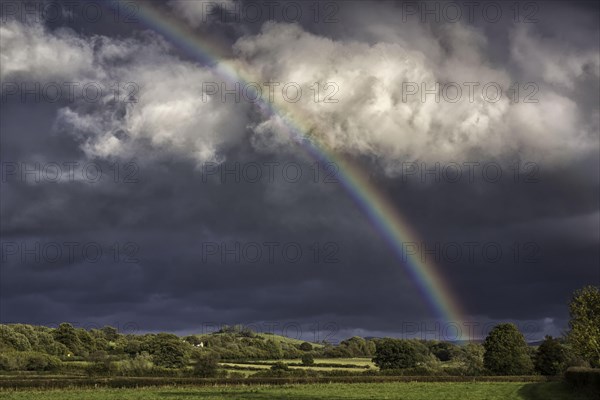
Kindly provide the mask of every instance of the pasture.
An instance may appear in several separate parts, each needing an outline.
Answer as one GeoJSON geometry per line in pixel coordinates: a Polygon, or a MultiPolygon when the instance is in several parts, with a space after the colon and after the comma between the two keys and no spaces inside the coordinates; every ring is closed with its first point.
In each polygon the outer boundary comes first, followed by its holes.
{"type": "Polygon", "coordinates": [[[253,386],[170,387],[127,389],[69,389],[40,391],[34,390],[15,391],[9,390],[0,391],[0,398],[7,400],[28,400],[32,399],[49,400],[189,400],[193,399],[214,400],[265,400],[269,399],[290,400],[318,400],[323,399],[346,400],[435,400],[439,399],[450,400],[593,400],[593,395],[574,394],[562,382],[537,383],[513,382],[441,383],[407,383],[393,382],[391,383],[363,383],[345,384],[339,383],[272,386],[267,385],[253,386]]]}

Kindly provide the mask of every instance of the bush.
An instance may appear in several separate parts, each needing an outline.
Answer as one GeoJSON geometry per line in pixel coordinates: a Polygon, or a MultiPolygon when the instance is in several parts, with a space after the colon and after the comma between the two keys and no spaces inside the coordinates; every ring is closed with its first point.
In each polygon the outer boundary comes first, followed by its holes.
{"type": "Polygon", "coordinates": [[[94,362],[86,366],[85,370],[86,374],[90,377],[101,376],[106,376],[111,374],[111,367],[110,362],[94,362]]]}
{"type": "Polygon", "coordinates": [[[463,364],[462,368],[460,367],[453,371],[453,375],[479,376],[485,374],[484,361],[484,356],[485,350],[482,345],[474,343],[469,343],[462,348],[457,358],[463,364]],[[463,372],[459,370],[463,368],[463,372]]]}
{"type": "Polygon", "coordinates": [[[0,325],[0,347],[8,347],[18,351],[30,351],[32,347],[29,341],[26,336],[21,333],[15,331],[11,326],[7,325],[0,325]]]}
{"type": "Polygon", "coordinates": [[[289,371],[289,367],[286,363],[282,362],[276,362],[270,367],[271,371],[289,371]]]}
{"type": "Polygon", "coordinates": [[[217,376],[219,371],[219,358],[217,354],[211,353],[210,352],[203,354],[196,354],[194,358],[196,362],[194,366],[194,375],[196,376],[208,378],[217,376]]]}
{"type": "Polygon", "coordinates": [[[312,355],[313,354],[306,354],[304,355],[303,355],[301,360],[303,365],[308,366],[314,365],[314,359],[312,355]]]}
{"type": "Polygon", "coordinates": [[[304,342],[300,344],[299,349],[306,352],[311,351],[313,350],[313,346],[308,342],[304,342]]]}
{"type": "Polygon", "coordinates": [[[62,365],[61,361],[57,357],[37,352],[30,351],[26,352],[13,352],[0,353],[0,370],[11,371],[53,371],[59,369],[62,365]]]}
{"type": "Polygon", "coordinates": [[[61,366],[61,361],[56,357],[41,353],[33,352],[28,352],[23,355],[24,359],[23,363],[24,365],[24,369],[30,371],[52,371],[57,369],[61,366]]]}
{"type": "Polygon", "coordinates": [[[441,342],[437,343],[433,343],[430,347],[430,351],[438,360],[443,361],[449,361],[455,358],[460,351],[459,347],[453,344],[445,342],[441,342]]]}
{"type": "Polygon", "coordinates": [[[152,359],[155,365],[162,367],[175,369],[184,367],[187,363],[187,348],[188,344],[179,339],[177,336],[168,334],[158,334],[152,341],[151,346],[152,350],[152,359]]]}
{"type": "Polygon", "coordinates": [[[108,355],[106,351],[102,350],[98,350],[93,352],[87,357],[88,361],[95,362],[101,362],[107,359],[108,355]]]}
{"type": "Polygon", "coordinates": [[[587,389],[600,392],[600,369],[575,367],[572,367],[567,370],[565,374],[565,378],[568,384],[577,389],[587,389]]]}
{"type": "Polygon", "coordinates": [[[18,367],[16,358],[13,354],[15,353],[0,353],[0,371],[11,371],[18,370],[18,367]]]}
{"type": "Polygon", "coordinates": [[[153,368],[153,364],[150,356],[147,352],[143,352],[132,359],[125,360],[116,366],[117,371],[122,375],[129,376],[144,376],[150,374],[153,368]]]}
{"type": "Polygon", "coordinates": [[[411,368],[416,366],[418,357],[417,351],[413,345],[406,340],[392,339],[384,339],[378,342],[373,362],[381,369],[394,369],[411,368]]]}

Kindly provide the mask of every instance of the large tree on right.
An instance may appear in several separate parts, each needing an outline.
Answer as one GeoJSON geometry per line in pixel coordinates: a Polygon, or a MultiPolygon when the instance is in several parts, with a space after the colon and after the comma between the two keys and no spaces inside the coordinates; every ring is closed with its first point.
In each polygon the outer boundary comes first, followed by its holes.
{"type": "Polygon", "coordinates": [[[600,291],[598,287],[594,286],[588,286],[575,292],[570,304],[570,330],[568,334],[568,340],[571,345],[574,352],[595,367],[600,367],[600,291]]]}

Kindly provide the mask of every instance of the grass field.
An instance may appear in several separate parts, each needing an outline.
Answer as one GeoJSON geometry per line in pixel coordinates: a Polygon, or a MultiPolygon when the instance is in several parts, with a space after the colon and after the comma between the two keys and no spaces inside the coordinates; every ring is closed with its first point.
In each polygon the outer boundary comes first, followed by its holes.
{"type": "MultiPolygon", "coordinates": [[[[377,369],[371,358],[314,358],[315,365],[324,364],[354,365],[358,367],[364,367],[369,366],[372,368],[377,369]]],[[[267,360],[264,362],[269,363],[281,362],[288,363],[301,363],[301,359],[286,359],[282,360],[267,360]]]]}
{"type": "MultiPolygon", "coordinates": [[[[374,369],[378,369],[370,358],[316,358],[313,366],[298,366],[296,365],[290,366],[290,369],[297,369],[319,371],[337,371],[358,372],[365,371],[366,366],[374,369]],[[349,368],[346,366],[354,366],[354,368],[349,368]]],[[[225,361],[220,364],[226,371],[240,373],[246,376],[252,375],[261,370],[269,370],[272,364],[278,362],[282,362],[288,364],[302,364],[301,359],[285,359],[283,360],[268,360],[237,362],[234,361],[230,362],[225,361]],[[243,369],[248,367],[248,371],[243,369]]]]}
{"type": "Polygon", "coordinates": [[[443,400],[597,400],[599,395],[575,395],[561,382],[543,383],[512,383],[387,383],[365,384],[320,384],[273,386],[239,386],[235,387],[217,386],[197,388],[172,387],[131,389],[79,389],[40,391],[0,391],[0,399],[13,400],[149,400],[188,400],[195,399],[218,400],[265,400],[269,399],[288,400],[313,400],[321,399],[344,400],[348,399],[361,400],[443,400]]]}

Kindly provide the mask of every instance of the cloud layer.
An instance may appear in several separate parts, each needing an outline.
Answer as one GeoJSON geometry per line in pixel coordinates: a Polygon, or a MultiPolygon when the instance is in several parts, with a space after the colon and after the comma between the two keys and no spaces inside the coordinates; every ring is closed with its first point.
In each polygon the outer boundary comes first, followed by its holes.
{"type": "Polygon", "coordinates": [[[0,23],[2,100],[1,240],[31,249],[37,243],[92,242],[102,244],[106,257],[94,264],[78,256],[74,262],[38,262],[12,254],[2,265],[0,309],[3,322],[72,322],[121,325],[132,320],[143,330],[199,331],[203,323],[300,322],[306,331],[333,321],[343,334],[398,334],[407,323],[433,322],[436,316],[410,274],[376,228],[339,183],[323,182],[324,169],[298,149],[304,135],[358,163],[429,247],[437,243],[492,242],[501,245],[505,256],[499,261],[452,262],[438,259],[436,270],[472,318],[486,323],[509,319],[537,324],[536,338],[565,329],[571,291],[599,280],[598,259],[598,39],[597,9],[557,3],[536,24],[420,23],[417,19],[402,24],[401,8],[395,2],[343,2],[335,24],[315,24],[308,13],[298,25],[280,20],[233,24],[201,19],[197,2],[173,1],[159,7],[204,38],[214,35],[227,44],[221,64],[200,61],[142,23],[116,25],[112,19],[95,24],[84,21],[65,26],[7,21],[0,23]],[[294,263],[221,262],[219,256],[202,263],[203,243],[295,242],[302,245],[306,256],[314,255],[315,244],[337,243],[339,263],[314,262],[310,257],[294,263]],[[420,180],[418,174],[404,180],[402,163],[417,160],[430,163],[447,161],[506,162],[500,182],[486,182],[477,168],[474,181],[420,180]],[[20,168],[75,161],[97,163],[105,173],[99,183],[84,179],[34,182],[7,175],[7,163],[20,168]],[[202,97],[206,82],[232,86],[230,69],[257,83],[276,81],[274,115],[263,105],[214,94],[202,97]],[[105,89],[98,98],[51,101],[22,100],[13,85],[59,82],[95,83],[105,89]],[[435,84],[460,83],[464,98],[453,102],[403,93],[403,82],[431,87],[435,84]],[[235,178],[235,169],[249,165],[275,165],[275,179],[252,182],[235,178]],[[507,93],[495,103],[481,98],[481,86],[493,81],[506,91],[519,82],[518,104],[507,93]],[[514,259],[515,250],[532,241],[540,247],[539,259],[532,263],[514,259]],[[113,259],[114,245],[139,244],[134,263],[113,259]],[[285,83],[299,84],[303,94],[297,103],[281,100],[285,83]],[[281,178],[285,163],[293,163],[304,172],[298,183],[281,178]],[[230,175],[202,175],[204,162],[219,164],[230,175]],[[328,94],[339,102],[314,102],[314,82],[320,82],[320,101],[328,94]],[[135,183],[123,182],[130,160],[136,164],[135,183]],[[479,82],[472,104],[463,82],[479,82]],[[285,118],[302,129],[291,136],[285,118]],[[534,170],[520,169],[528,162],[536,162],[534,170]],[[534,96],[538,103],[524,103],[526,96],[534,96]]]}
{"type": "MultiPolygon", "coordinates": [[[[259,34],[240,37],[234,45],[234,58],[222,62],[241,73],[241,101],[223,95],[221,89],[236,85],[222,74],[220,67],[205,67],[181,59],[157,35],[146,33],[142,39],[114,39],[98,36],[86,37],[64,30],[51,32],[36,24],[3,23],[3,81],[26,77],[44,82],[56,80],[96,81],[108,87],[116,82],[127,85],[120,93],[133,95],[135,102],[117,101],[109,93],[94,106],[80,100],[60,110],[57,127],[78,135],[82,148],[90,157],[147,156],[149,147],[157,154],[182,156],[199,162],[222,161],[225,152],[251,134],[251,142],[260,151],[275,151],[287,146],[291,151],[296,144],[281,116],[300,128],[303,134],[332,150],[376,158],[391,175],[398,172],[398,162],[413,161],[440,162],[461,162],[475,157],[501,159],[523,158],[533,161],[564,162],[588,153],[598,145],[598,110],[581,109],[577,99],[597,88],[600,65],[598,50],[567,50],[568,44],[547,41],[529,29],[513,28],[509,37],[510,58],[508,65],[493,65],[487,54],[488,40],[481,30],[461,24],[444,24],[433,30],[423,30],[418,46],[397,38],[402,34],[380,26],[381,40],[375,43],[334,39],[309,33],[297,24],[266,22],[259,34]],[[279,109],[279,115],[260,113],[243,90],[248,81],[263,86],[262,98],[279,109]],[[214,96],[202,96],[208,84],[215,83],[220,91],[214,96]],[[263,83],[276,82],[271,100],[263,83]],[[51,63],[68,60],[67,69],[51,63]],[[294,100],[298,86],[303,91],[298,101],[294,100]],[[60,54],[61,61],[47,55],[60,54]],[[521,73],[529,79],[521,82],[521,73]]],[[[189,2],[175,3],[177,10],[189,2]]]]}

